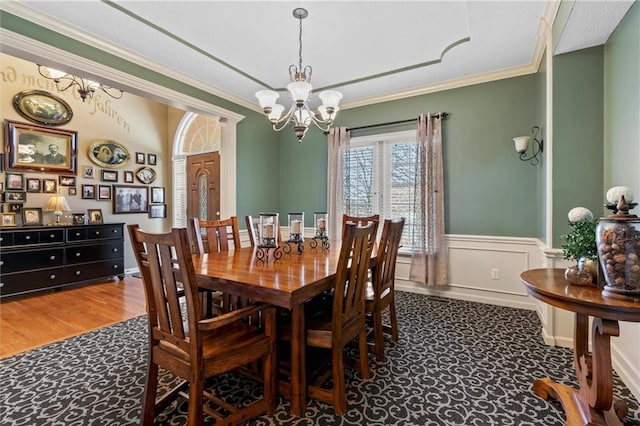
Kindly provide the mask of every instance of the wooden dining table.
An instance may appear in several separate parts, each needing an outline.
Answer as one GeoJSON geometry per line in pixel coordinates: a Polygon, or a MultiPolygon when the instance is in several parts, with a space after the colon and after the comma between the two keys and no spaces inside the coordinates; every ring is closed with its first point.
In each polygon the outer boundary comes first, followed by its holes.
{"type": "Polygon", "coordinates": [[[251,300],[266,303],[290,310],[292,327],[291,346],[291,376],[290,389],[291,413],[300,416],[304,415],[307,397],[305,346],[305,301],[333,287],[340,251],[340,241],[332,241],[329,249],[312,249],[307,239],[302,255],[297,253],[297,246],[288,253],[276,260],[271,250],[265,259],[260,260],[258,254],[259,248],[247,247],[230,251],[198,255],[194,255],[193,260],[200,287],[250,298],[251,300]]]}

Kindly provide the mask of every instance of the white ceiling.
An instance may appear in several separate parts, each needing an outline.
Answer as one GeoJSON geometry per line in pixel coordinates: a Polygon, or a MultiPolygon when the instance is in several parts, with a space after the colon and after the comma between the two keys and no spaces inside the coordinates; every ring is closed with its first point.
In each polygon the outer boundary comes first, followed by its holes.
{"type": "MultiPolygon", "coordinates": [[[[298,21],[291,15],[295,7],[306,7],[310,16],[303,21],[303,65],[312,65],[314,91],[331,86],[344,94],[343,108],[437,90],[467,79],[480,81],[535,72],[541,57],[545,21],[553,23],[560,3],[543,1],[364,1],[97,1],[40,1],[2,2],[0,6],[17,15],[156,71],[257,110],[254,92],[266,88],[282,90],[288,82],[288,66],[298,62],[298,21]]],[[[574,3],[555,52],[562,53],[603,44],[634,1],[591,1],[579,0],[574,3]]],[[[63,70],[66,64],[44,63],[63,70]]]]}

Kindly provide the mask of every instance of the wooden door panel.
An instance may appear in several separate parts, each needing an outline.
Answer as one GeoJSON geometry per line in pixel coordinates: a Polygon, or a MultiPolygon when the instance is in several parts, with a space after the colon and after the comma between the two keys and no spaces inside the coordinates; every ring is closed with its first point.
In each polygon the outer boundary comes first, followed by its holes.
{"type": "Polygon", "coordinates": [[[219,185],[220,179],[220,154],[216,152],[214,153],[200,154],[187,157],[187,217],[198,217],[203,220],[216,220],[220,219],[220,189],[219,185]],[[200,214],[201,196],[201,186],[203,186],[202,190],[206,192],[206,217],[200,214]]]}

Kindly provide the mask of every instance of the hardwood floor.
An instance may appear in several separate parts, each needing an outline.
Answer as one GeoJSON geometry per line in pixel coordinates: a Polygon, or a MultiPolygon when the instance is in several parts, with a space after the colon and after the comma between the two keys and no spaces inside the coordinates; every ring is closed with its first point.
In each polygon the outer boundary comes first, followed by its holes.
{"type": "Polygon", "coordinates": [[[56,291],[41,292],[23,296],[12,297],[0,302],[0,358],[2,358],[109,325],[145,314],[145,302],[142,281],[138,278],[128,277],[121,281],[117,281],[69,287],[56,291]]]}

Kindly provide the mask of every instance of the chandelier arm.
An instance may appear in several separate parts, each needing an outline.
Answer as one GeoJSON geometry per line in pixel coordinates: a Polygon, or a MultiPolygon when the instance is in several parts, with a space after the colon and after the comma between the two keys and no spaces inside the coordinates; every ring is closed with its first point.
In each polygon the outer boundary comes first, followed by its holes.
{"type": "Polygon", "coordinates": [[[290,121],[296,121],[289,115],[287,115],[280,120],[272,124],[272,128],[276,131],[280,131],[287,127],[290,121]],[[279,127],[277,126],[280,125],[279,127]]]}
{"type": "Polygon", "coordinates": [[[99,83],[99,88],[105,93],[109,96],[115,99],[120,99],[123,97],[123,93],[125,93],[120,89],[118,89],[113,87],[100,84],[99,83]],[[111,90],[119,92],[119,93],[114,94],[110,92],[111,90]]]}

